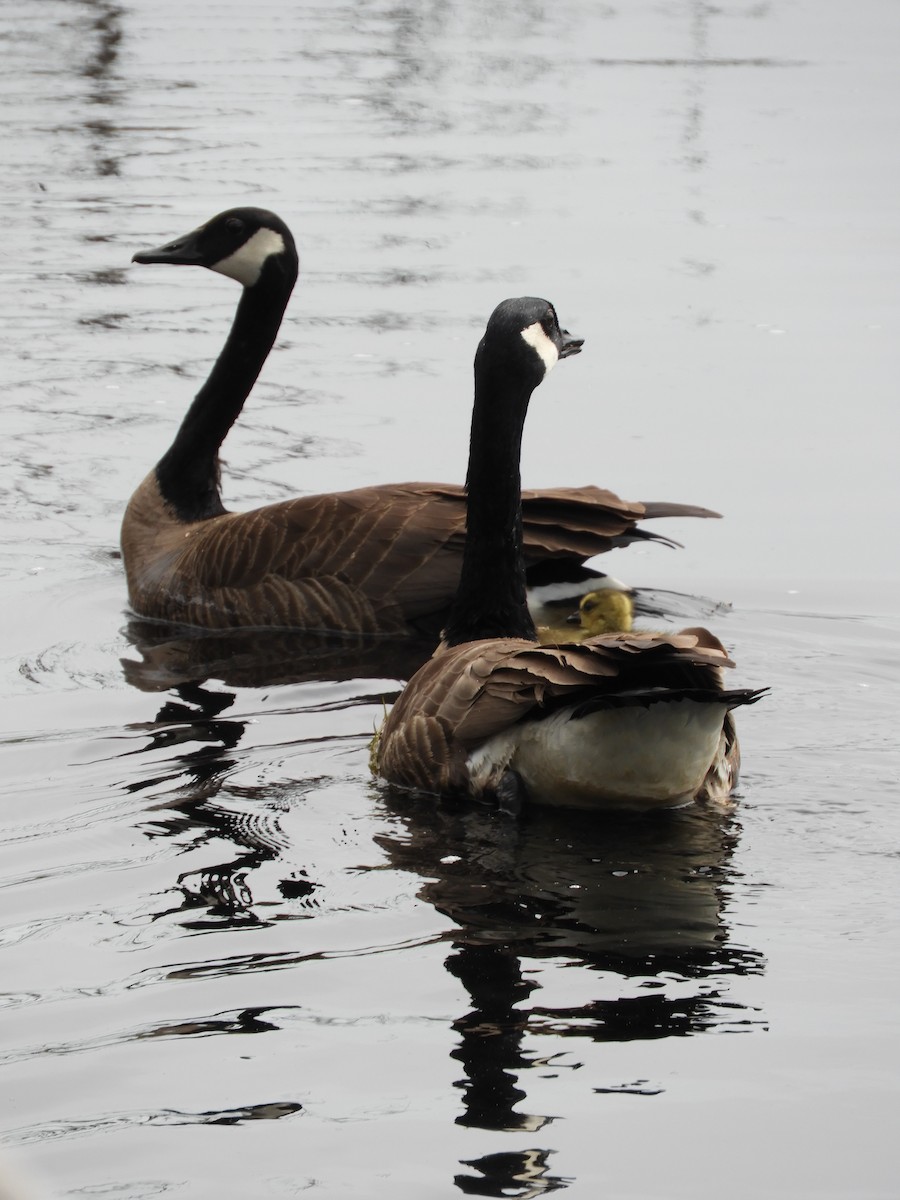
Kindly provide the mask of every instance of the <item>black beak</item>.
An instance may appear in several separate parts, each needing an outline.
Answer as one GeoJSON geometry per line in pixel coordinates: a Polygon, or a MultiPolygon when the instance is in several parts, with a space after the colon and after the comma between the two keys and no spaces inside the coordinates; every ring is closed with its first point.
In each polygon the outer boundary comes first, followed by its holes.
{"type": "Polygon", "coordinates": [[[581,625],[581,613],[577,611],[568,615],[565,619],[567,623],[575,625],[581,625]]]}
{"type": "Polygon", "coordinates": [[[561,330],[562,342],[559,352],[560,359],[579,353],[584,343],[584,339],[574,337],[565,330],[561,330]]]}
{"type": "Polygon", "coordinates": [[[205,259],[201,252],[199,243],[203,228],[193,231],[158,248],[138,252],[133,255],[132,262],[143,264],[163,263],[177,265],[205,265],[205,259]]]}

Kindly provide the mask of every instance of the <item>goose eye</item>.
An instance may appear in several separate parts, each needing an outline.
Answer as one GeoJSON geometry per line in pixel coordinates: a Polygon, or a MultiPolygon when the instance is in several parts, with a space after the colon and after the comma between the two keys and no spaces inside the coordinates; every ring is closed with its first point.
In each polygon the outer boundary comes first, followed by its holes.
{"type": "Polygon", "coordinates": [[[234,232],[241,232],[244,228],[244,224],[242,220],[236,217],[231,217],[226,220],[225,225],[228,230],[234,232]]]}

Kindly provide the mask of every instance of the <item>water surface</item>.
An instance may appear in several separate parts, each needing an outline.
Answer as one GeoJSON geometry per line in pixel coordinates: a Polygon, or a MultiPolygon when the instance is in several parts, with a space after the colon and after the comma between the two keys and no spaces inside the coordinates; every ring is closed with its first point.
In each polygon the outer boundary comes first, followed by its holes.
{"type": "Polygon", "coordinates": [[[1,303],[6,331],[0,519],[2,782],[0,789],[0,1123],[6,1152],[46,1195],[107,1197],[450,1196],[780,1197],[895,1197],[899,1032],[897,1026],[898,563],[896,553],[897,8],[891,3],[563,4],[195,4],[44,1],[0,13],[7,205],[1,303]],[[211,273],[130,267],[131,256],[238,202],[269,206],[290,221],[302,253],[301,279],[275,352],[226,451],[226,502],[236,507],[308,491],[394,479],[463,478],[475,343],[489,311],[508,294],[545,294],[587,346],[536,394],[525,435],[525,484],[600,483],[632,498],[687,500],[722,510],[725,520],[664,524],[685,547],[617,551],[601,564],[630,581],[731,602],[708,619],[735,654],[740,685],[772,687],[770,698],[740,716],[746,770],[735,809],[594,822],[559,813],[509,823],[481,810],[412,805],[371,781],[367,741],[410,666],[403,656],[321,642],[196,644],[129,623],[116,538],[126,497],[163,450],[224,336],[237,292],[211,273]]]}

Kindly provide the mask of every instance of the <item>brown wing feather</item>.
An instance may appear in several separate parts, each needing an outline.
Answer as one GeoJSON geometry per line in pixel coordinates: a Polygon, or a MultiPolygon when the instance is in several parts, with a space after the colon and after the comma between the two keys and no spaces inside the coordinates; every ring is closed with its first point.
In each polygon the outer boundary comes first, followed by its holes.
{"type": "MultiPolygon", "coordinates": [[[[213,628],[244,626],[304,627],[363,632],[401,632],[408,623],[446,610],[457,587],[465,534],[465,492],[461,486],[427,483],[384,485],[295,499],[243,513],[226,513],[201,522],[182,523],[162,500],[152,472],[133,496],[123,521],[122,544],[132,606],[142,616],[213,628]]],[[[552,558],[588,558],[635,538],[651,536],[636,526],[645,511],[643,504],[626,502],[604,489],[589,486],[523,492],[524,549],[528,565],[552,558]]]]}

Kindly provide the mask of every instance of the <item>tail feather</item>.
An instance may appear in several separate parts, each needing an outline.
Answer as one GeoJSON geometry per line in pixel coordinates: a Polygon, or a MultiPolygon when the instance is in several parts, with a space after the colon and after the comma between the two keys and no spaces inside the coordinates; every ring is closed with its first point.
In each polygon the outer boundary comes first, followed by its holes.
{"type": "Polygon", "coordinates": [[[649,502],[643,501],[644,512],[641,519],[646,519],[666,517],[692,517],[721,519],[722,514],[701,506],[671,502],[649,502]]]}
{"type": "Polygon", "coordinates": [[[639,706],[648,707],[652,704],[686,700],[693,700],[700,703],[726,704],[728,710],[744,705],[753,704],[770,691],[768,687],[757,689],[730,689],[696,688],[687,687],[683,688],[643,688],[609,694],[591,695],[573,709],[572,717],[579,718],[600,710],[639,706]]]}

